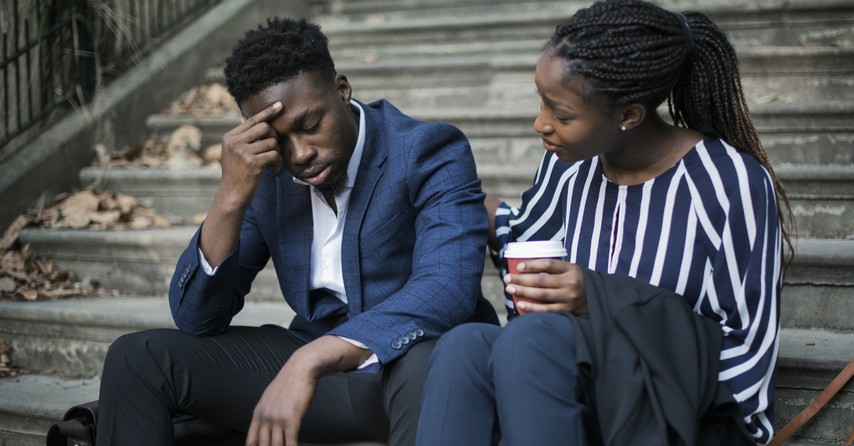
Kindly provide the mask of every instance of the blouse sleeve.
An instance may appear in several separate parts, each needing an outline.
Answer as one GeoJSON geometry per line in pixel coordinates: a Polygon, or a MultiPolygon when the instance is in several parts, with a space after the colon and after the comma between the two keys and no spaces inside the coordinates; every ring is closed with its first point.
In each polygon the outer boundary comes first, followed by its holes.
{"type": "Polygon", "coordinates": [[[724,335],[721,356],[719,380],[727,385],[740,405],[748,429],[759,443],[768,443],[773,433],[773,403],[774,371],[778,348],[780,327],[779,314],[781,283],[781,233],[774,186],[767,171],[752,160],[737,154],[734,158],[732,177],[738,181],[727,181],[725,216],[722,226],[710,236],[719,248],[711,261],[711,276],[699,308],[701,313],[720,322],[724,335]]]}
{"type": "MultiPolygon", "coordinates": [[[[574,164],[561,162],[553,153],[545,152],[545,154],[538,168],[533,186],[521,194],[521,206],[514,207],[502,202],[495,214],[495,227],[499,250],[490,252],[494,264],[502,277],[507,273],[507,265],[503,258],[503,252],[508,243],[516,241],[539,240],[562,240],[565,232],[563,222],[566,206],[566,181],[574,170],[574,164]]],[[[516,315],[512,300],[509,295],[505,295],[505,303],[509,319],[516,315]]]]}

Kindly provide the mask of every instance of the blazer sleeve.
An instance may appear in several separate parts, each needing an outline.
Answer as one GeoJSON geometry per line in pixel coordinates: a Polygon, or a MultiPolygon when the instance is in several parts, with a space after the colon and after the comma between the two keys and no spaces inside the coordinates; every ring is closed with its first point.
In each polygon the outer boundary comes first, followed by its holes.
{"type": "Polygon", "coordinates": [[[239,246],[218,266],[215,274],[209,276],[204,270],[200,261],[199,239],[201,227],[196,231],[188,246],[179,258],[170,284],[169,293],[170,309],[176,326],[182,331],[199,336],[207,336],[222,333],[230,324],[232,319],[243,307],[245,295],[249,292],[253,279],[269,260],[269,251],[255,223],[254,202],[247,211],[242,225],[239,246]]]}
{"type": "Polygon", "coordinates": [[[412,256],[411,274],[405,284],[388,298],[336,328],[329,333],[361,342],[367,345],[384,365],[406,353],[413,344],[422,340],[436,338],[454,326],[472,319],[478,301],[481,297],[480,284],[485,258],[488,223],[480,182],[468,141],[459,130],[447,124],[424,124],[401,150],[403,155],[392,161],[389,174],[400,176],[400,181],[391,182],[391,186],[404,188],[411,205],[417,212],[414,222],[415,239],[412,256]]]}

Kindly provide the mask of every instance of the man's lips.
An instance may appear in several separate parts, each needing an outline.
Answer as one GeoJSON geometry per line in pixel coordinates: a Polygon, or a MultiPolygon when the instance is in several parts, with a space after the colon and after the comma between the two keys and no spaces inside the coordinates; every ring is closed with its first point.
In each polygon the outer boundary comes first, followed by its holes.
{"type": "Polygon", "coordinates": [[[300,177],[300,180],[312,185],[316,187],[324,182],[328,177],[330,173],[331,169],[331,165],[327,165],[326,167],[322,168],[319,172],[315,173],[311,173],[307,175],[300,177]]]}

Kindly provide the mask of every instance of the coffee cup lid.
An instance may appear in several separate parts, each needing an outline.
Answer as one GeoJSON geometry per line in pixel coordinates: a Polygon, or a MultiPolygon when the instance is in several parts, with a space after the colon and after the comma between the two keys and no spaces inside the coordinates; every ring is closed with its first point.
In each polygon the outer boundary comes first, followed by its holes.
{"type": "Polygon", "coordinates": [[[505,249],[504,254],[504,258],[562,258],[566,256],[566,251],[561,240],[549,240],[547,241],[536,241],[514,242],[509,243],[505,249]]]}

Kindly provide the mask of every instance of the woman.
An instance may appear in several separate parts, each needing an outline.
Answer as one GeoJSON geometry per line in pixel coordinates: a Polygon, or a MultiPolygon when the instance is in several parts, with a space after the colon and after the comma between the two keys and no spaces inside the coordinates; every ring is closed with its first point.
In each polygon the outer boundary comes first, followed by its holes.
{"type": "Polygon", "coordinates": [[[545,152],[533,188],[524,193],[518,210],[487,198],[492,224],[491,247],[499,254],[511,240],[563,240],[568,254],[564,260],[539,259],[523,263],[520,274],[504,275],[506,294],[526,299],[518,304],[525,314],[516,318],[512,300],[506,300],[511,319],[505,328],[467,323],[442,337],[430,361],[419,427],[419,445],[489,445],[503,438],[504,445],[597,444],[767,444],[773,433],[772,391],[778,342],[782,239],[789,241],[776,200],[787,201],[758,138],[742,92],[734,50],[721,31],[702,13],[675,14],[640,0],[598,1],[558,26],[538,61],[534,78],[542,103],[533,129],[542,136],[545,152]],[[672,123],[665,122],[655,111],[667,99],[672,123]]]}

